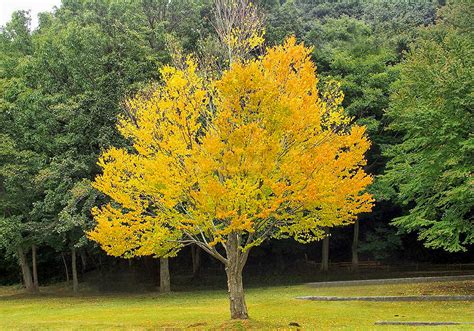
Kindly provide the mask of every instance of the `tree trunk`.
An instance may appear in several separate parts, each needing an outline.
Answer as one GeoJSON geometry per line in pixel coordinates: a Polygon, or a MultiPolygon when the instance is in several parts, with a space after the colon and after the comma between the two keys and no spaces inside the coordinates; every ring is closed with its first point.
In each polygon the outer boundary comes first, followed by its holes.
{"type": "Polygon", "coordinates": [[[170,281],[169,264],[168,258],[160,258],[160,292],[163,293],[167,293],[171,291],[170,285],[170,281]]]}
{"type": "Polygon", "coordinates": [[[28,264],[26,255],[23,249],[24,248],[19,247],[17,250],[18,260],[19,263],[21,268],[24,286],[28,291],[33,292],[34,290],[34,285],[31,273],[30,267],[28,264]]]}
{"type": "Polygon", "coordinates": [[[39,284],[37,270],[37,252],[36,245],[34,244],[32,244],[32,261],[33,279],[33,283],[34,291],[38,291],[39,289],[39,284]]]}
{"type": "Polygon", "coordinates": [[[73,288],[73,292],[76,293],[78,292],[78,276],[77,271],[76,254],[76,250],[73,246],[73,248],[71,248],[71,262],[72,272],[73,288]]]}
{"type": "Polygon", "coordinates": [[[193,271],[193,278],[195,278],[199,277],[199,275],[201,264],[201,249],[196,245],[192,245],[191,248],[192,261],[193,271]]]}
{"type": "Polygon", "coordinates": [[[249,317],[245,300],[242,275],[243,268],[246,262],[242,260],[242,254],[239,249],[239,239],[237,233],[230,233],[226,244],[227,258],[226,272],[227,276],[230,305],[231,319],[248,319],[249,317]]]}
{"type": "Polygon", "coordinates": [[[87,265],[87,261],[86,254],[84,250],[80,250],[81,266],[81,273],[83,276],[86,270],[87,265]]]}
{"type": "Polygon", "coordinates": [[[359,234],[359,222],[357,219],[354,224],[354,231],[352,247],[352,270],[354,271],[358,270],[359,264],[358,252],[359,234]]]}
{"type": "Polygon", "coordinates": [[[322,254],[321,271],[326,272],[328,271],[329,261],[329,233],[328,233],[322,242],[322,254]]]}
{"type": "Polygon", "coordinates": [[[69,275],[68,268],[65,256],[63,252],[62,251],[61,255],[64,267],[65,267],[66,282],[69,283],[69,275]]]}

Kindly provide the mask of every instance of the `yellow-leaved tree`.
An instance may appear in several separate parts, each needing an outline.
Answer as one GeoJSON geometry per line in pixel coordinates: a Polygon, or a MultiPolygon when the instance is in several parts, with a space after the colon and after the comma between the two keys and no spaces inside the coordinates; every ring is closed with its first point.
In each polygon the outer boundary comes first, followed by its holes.
{"type": "Polygon", "coordinates": [[[359,213],[371,211],[373,199],[365,190],[372,178],[364,172],[364,155],[370,145],[362,126],[352,125],[340,106],[343,96],[336,87],[319,94],[314,64],[310,58],[311,50],[290,37],[283,45],[267,49],[261,57],[232,62],[219,79],[211,82],[203,80],[194,61],[189,58],[182,70],[166,66],[162,71],[163,84],[150,93],[140,95],[129,101],[130,116],[121,118],[119,124],[120,133],[133,142],[133,149],[111,148],[103,153],[99,162],[104,172],[96,178],[94,186],[111,198],[112,202],[93,210],[97,225],[88,235],[111,255],[128,257],[141,255],[172,256],[187,244],[195,244],[223,263],[227,274],[231,317],[241,319],[248,318],[242,279],[242,272],[251,248],[270,238],[292,237],[301,242],[310,242],[324,237],[324,228],[352,223],[359,213]]]}

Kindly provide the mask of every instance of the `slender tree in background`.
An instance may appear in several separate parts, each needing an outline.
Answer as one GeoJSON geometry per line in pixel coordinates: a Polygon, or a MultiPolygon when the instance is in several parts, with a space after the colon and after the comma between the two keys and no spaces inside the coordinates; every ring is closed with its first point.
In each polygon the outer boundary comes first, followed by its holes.
{"type": "Polygon", "coordinates": [[[193,278],[198,278],[200,273],[201,265],[201,250],[198,245],[193,245],[191,246],[192,264],[193,278]]]}
{"type": "Polygon", "coordinates": [[[360,227],[359,220],[355,220],[354,225],[354,229],[352,247],[351,245],[352,257],[352,270],[355,271],[358,269],[359,265],[358,246],[359,248],[359,231],[360,227]]]}
{"type": "Polygon", "coordinates": [[[77,256],[81,255],[82,264],[84,269],[84,256],[83,251],[89,244],[84,231],[92,228],[93,224],[90,215],[90,210],[98,201],[98,192],[93,189],[89,180],[85,179],[78,182],[69,190],[64,198],[65,206],[59,214],[57,223],[54,223],[54,231],[52,235],[51,242],[55,240],[57,244],[52,243],[53,247],[58,246],[58,250],[62,250],[69,249],[71,257],[71,266],[73,291],[77,293],[79,285],[79,280],[77,268],[77,256]]]}
{"type": "Polygon", "coordinates": [[[253,50],[257,48],[263,43],[264,30],[263,16],[257,7],[247,0],[215,0],[214,4],[215,20],[215,29],[222,43],[226,49],[227,56],[229,63],[241,60],[247,56],[253,50]]]}
{"type": "Polygon", "coordinates": [[[322,240],[322,250],[321,254],[322,256],[321,261],[321,265],[320,270],[323,272],[327,273],[329,269],[329,246],[330,234],[331,233],[327,232],[326,233],[322,240]]]}

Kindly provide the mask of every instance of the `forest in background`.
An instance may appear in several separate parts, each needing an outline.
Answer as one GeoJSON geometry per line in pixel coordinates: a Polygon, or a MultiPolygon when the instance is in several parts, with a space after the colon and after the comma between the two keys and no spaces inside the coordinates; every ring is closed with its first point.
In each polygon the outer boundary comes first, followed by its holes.
{"type": "MultiPolygon", "coordinates": [[[[473,146],[472,131],[474,124],[472,112],[473,4],[468,1],[366,1],[256,1],[265,15],[267,45],[279,44],[290,34],[314,49],[313,54],[322,86],[340,81],[346,111],[359,123],[367,126],[372,145],[365,170],[376,177],[371,189],[377,200],[373,212],[362,216],[355,225],[329,229],[330,237],[322,242],[303,245],[284,240],[269,242],[256,249],[247,266],[263,273],[296,272],[296,262],[321,261],[323,249],[331,262],[376,260],[389,264],[412,262],[450,263],[455,262],[472,262],[472,245],[474,241],[472,173],[473,146]]],[[[0,283],[18,283],[22,273],[37,272],[40,284],[64,280],[77,265],[85,274],[100,270],[101,274],[128,268],[130,262],[108,256],[83,234],[95,225],[89,210],[107,199],[89,185],[99,172],[97,161],[100,152],[110,146],[128,146],[116,131],[116,115],[124,113],[124,99],[160,79],[158,69],[172,62],[177,48],[184,54],[196,54],[219,65],[220,47],[213,25],[213,2],[188,0],[98,1],[65,0],[55,12],[41,14],[38,28],[31,32],[29,12],[16,12],[1,31],[0,40],[0,211],[0,283]]],[[[189,248],[170,260],[172,275],[216,267],[212,260],[199,254],[197,248],[189,248]]],[[[156,267],[152,259],[140,258],[130,263],[152,271],[156,267]]]]}

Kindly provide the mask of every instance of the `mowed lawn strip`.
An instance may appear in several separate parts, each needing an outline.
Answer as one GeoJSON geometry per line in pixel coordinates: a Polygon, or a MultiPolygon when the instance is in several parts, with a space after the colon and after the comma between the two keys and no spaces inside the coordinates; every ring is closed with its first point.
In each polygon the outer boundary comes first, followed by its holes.
{"type": "MultiPolygon", "coordinates": [[[[316,302],[294,299],[298,296],[309,295],[353,296],[370,295],[426,295],[473,294],[474,281],[457,282],[363,286],[332,288],[310,288],[303,285],[282,287],[251,288],[246,292],[251,317],[250,321],[236,322],[229,320],[227,294],[224,290],[183,292],[179,292],[163,295],[153,293],[137,295],[104,295],[84,293],[75,297],[53,287],[41,289],[44,294],[36,297],[24,295],[13,287],[0,287],[0,329],[6,330],[17,329],[113,329],[190,328],[206,329],[211,328],[237,329],[242,328],[288,328],[290,323],[296,323],[303,328],[363,330],[388,328],[374,325],[375,321],[441,321],[470,322],[474,321],[474,303],[470,302],[316,302]]],[[[470,329],[473,325],[455,325],[447,328],[456,329],[470,329]]],[[[403,326],[390,326],[390,329],[407,329],[403,326]]]]}

